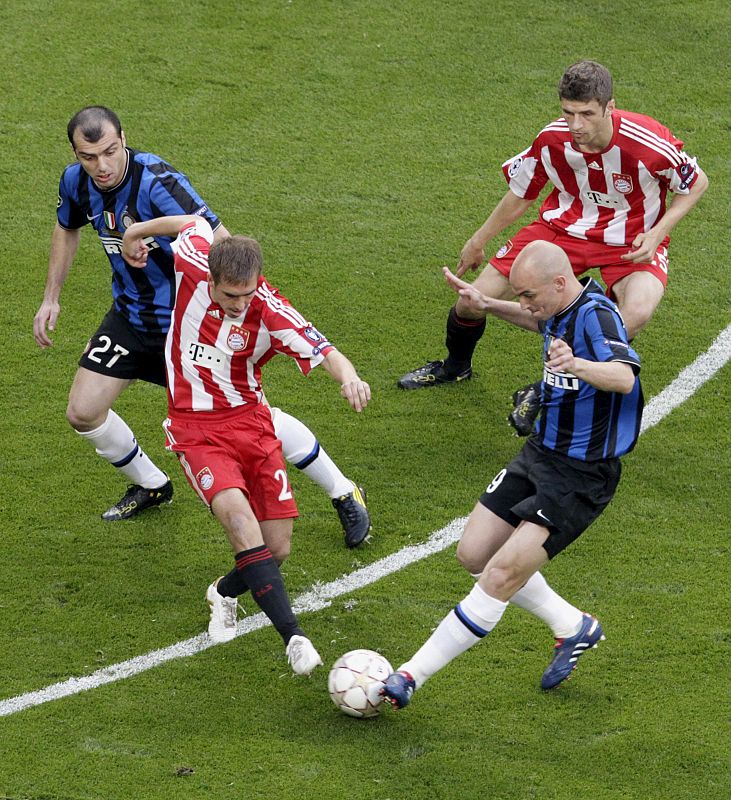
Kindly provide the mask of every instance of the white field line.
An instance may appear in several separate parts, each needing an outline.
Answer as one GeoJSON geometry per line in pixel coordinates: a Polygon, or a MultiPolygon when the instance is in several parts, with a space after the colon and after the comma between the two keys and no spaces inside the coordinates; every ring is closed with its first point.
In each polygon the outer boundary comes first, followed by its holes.
{"type": "MultiPolygon", "coordinates": [[[[133,676],[171,660],[195,655],[215,645],[206,633],[99,670],[89,675],[53,684],[45,688],[0,701],[0,717],[8,716],[23,710],[133,676]]],[[[443,528],[431,534],[425,542],[407,547],[372,564],[325,584],[317,584],[294,600],[293,607],[296,613],[313,612],[328,607],[334,598],[355,591],[405,567],[445,549],[458,540],[467,517],[465,517],[456,519],[443,528]]],[[[675,408],[684,402],[731,359],[731,324],[714,341],[708,350],[682,371],[674,381],[647,404],[643,417],[641,433],[657,424],[675,408]]],[[[237,636],[242,636],[270,624],[263,612],[245,618],[238,623],[237,636]]]]}

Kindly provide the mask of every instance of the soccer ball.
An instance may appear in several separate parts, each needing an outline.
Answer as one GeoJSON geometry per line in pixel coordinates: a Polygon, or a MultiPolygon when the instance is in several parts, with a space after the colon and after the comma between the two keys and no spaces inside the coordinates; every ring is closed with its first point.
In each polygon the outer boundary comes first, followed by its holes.
{"type": "Polygon", "coordinates": [[[328,690],[333,701],[340,711],[350,716],[361,718],[369,718],[378,715],[383,698],[380,693],[386,679],[394,670],[386,658],[375,651],[364,649],[349,651],[339,658],[332,667],[328,679],[328,690]]]}

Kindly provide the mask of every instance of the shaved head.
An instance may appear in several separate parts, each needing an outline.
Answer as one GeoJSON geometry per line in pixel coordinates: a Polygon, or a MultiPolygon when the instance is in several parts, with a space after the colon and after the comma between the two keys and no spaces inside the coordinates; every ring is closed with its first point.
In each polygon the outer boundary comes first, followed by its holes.
{"type": "Polygon", "coordinates": [[[565,252],[558,246],[550,242],[539,240],[529,243],[517,256],[510,272],[510,283],[523,308],[528,309],[538,319],[547,319],[568,306],[582,292],[582,287],[575,276],[570,262],[565,252]]]}
{"type": "Polygon", "coordinates": [[[566,254],[560,247],[550,242],[538,240],[530,243],[524,248],[516,258],[510,273],[511,284],[514,280],[520,282],[527,281],[544,283],[558,276],[569,278],[573,277],[573,270],[566,254]]]}

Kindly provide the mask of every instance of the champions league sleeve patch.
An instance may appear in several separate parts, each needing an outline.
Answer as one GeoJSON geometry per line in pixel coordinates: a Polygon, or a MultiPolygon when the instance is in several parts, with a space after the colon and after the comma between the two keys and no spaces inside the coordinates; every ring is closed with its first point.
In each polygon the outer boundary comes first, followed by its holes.
{"type": "Polygon", "coordinates": [[[676,171],[680,180],[679,187],[680,191],[685,191],[689,189],[696,177],[697,172],[695,160],[690,162],[684,163],[677,167],[676,171]]]}
{"type": "Polygon", "coordinates": [[[507,175],[509,179],[511,179],[518,175],[522,166],[523,162],[523,157],[518,155],[509,165],[507,169],[507,175]]]}
{"type": "Polygon", "coordinates": [[[318,356],[325,350],[332,347],[328,340],[318,331],[313,326],[308,326],[303,331],[304,336],[315,345],[312,352],[314,356],[318,356]]]}

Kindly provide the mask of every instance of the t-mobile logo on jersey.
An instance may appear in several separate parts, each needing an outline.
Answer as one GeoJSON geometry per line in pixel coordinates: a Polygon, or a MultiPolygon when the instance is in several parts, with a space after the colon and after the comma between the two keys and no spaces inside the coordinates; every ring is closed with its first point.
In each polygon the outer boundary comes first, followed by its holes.
{"type": "Polygon", "coordinates": [[[605,193],[592,190],[588,190],[584,192],[584,197],[591,203],[604,207],[620,208],[625,206],[626,202],[623,198],[610,195],[605,193]]]}
{"type": "Polygon", "coordinates": [[[222,365],[224,361],[223,357],[215,348],[205,344],[196,342],[190,342],[187,346],[186,351],[189,357],[196,365],[204,367],[213,368],[222,365]]]}

